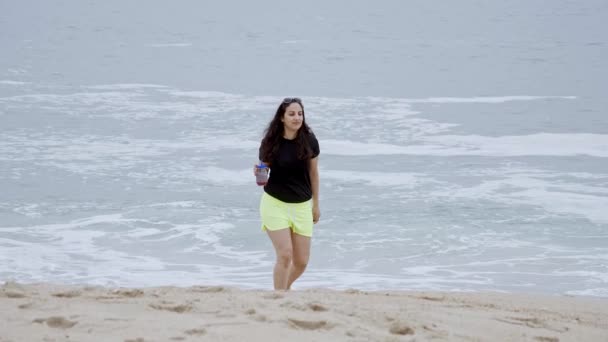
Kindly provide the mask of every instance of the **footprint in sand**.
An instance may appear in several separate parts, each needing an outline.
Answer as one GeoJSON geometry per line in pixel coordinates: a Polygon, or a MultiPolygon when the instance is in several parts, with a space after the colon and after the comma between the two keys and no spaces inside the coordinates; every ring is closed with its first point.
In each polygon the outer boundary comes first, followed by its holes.
{"type": "Polygon", "coordinates": [[[431,301],[434,301],[441,302],[445,300],[445,297],[435,297],[423,295],[424,296],[419,296],[415,298],[431,301]]]}
{"type": "Polygon", "coordinates": [[[111,294],[116,295],[123,297],[133,298],[140,297],[144,295],[144,291],[143,291],[139,289],[119,289],[111,292],[111,294]]]}
{"type": "Polygon", "coordinates": [[[70,321],[64,318],[65,317],[55,316],[51,316],[53,317],[45,318],[39,318],[32,321],[35,323],[46,323],[47,326],[54,328],[58,328],[67,329],[72,327],[78,323],[77,321],[70,321]]]}
{"type": "Polygon", "coordinates": [[[80,296],[82,294],[81,291],[76,290],[72,290],[70,291],[54,293],[53,292],[52,296],[60,298],[72,298],[80,296]]]}
{"type": "Polygon", "coordinates": [[[298,329],[312,330],[316,330],[324,328],[331,328],[334,326],[323,320],[321,321],[314,321],[300,320],[288,318],[288,322],[290,326],[290,327],[298,329]]]}
{"type": "Polygon", "coordinates": [[[280,299],[284,298],[284,295],[280,293],[275,292],[273,293],[267,294],[263,296],[263,298],[268,299],[280,299]]]}
{"type": "Polygon", "coordinates": [[[245,314],[249,316],[254,320],[258,321],[259,322],[263,322],[267,321],[267,317],[266,316],[261,314],[257,314],[257,311],[254,309],[252,308],[245,311],[245,314]]]}
{"type": "Polygon", "coordinates": [[[23,294],[27,292],[26,288],[23,286],[15,282],[11,281],[7,281],[7,282],[3,284],[0,288],[0,294],[14,293],[23,294]]]}
{"type": "Polygon", "coordinates": [[[237,317],[237,315],[230,313],[220,313],[216,314],[216,317],[219,318],[233,318],[237,317]]]}
{"type": "Polygon", "coordinates": [[[2,293],[5,297],[10,298],[23,298],[27,297],[25,294],[19,291],[11,290],[3,290],[2,293]]]}
{"type": "Polygon", "coordinates": [[[540,328],[545,327],[545,325],[543,321],[537,318],[517,317],[508,317],[504,318],[497,318],[495,319],[501,322],[508,323],[516,325],[524,325],[528,327],[535,328],[540,328]]]}
{"type": "Polygon", "coordinates": [[[395,322],[390,326],[389,331],[391,334],[400,335],[410,335],[414,334],[414,329],[413,329],[406,324],[402,322],[395,322]]]}
{"type": "Polygon", "coordinates": [[[195,287],[191,287],[188,291],[190,292],[205,293],[213,293],[226,292],[229,290],[225,288],[220,286],[193,286],[195,287]]]}
{"type": "Polygon", "coordinates": [[[449,336],[449,332],[445,330],[440,329],[435,323],[431,323],[430,325],[422,325],[422,329],[427,332],[429,333],[429,338],[432,339],[445,339],[449,336]]]}
{"type": "Polygon", "coordinates": [[[159,310],[169,311],[178,313],[182,313],[191,311],[193,308],[191,305],[187,304],[174,305],[154,304],[150,304],[149,306],[154,309],[159,310]]]}
{"type": "Polygon", "coordinates": [[[26,303],[19,305],[18,306],[19,309],[28,309],[32,307],[33,305],[33,303],[31,302],[27,303],[26,303]]]}
{"type": "Polygon", "coordinates": [[[558,332],[565,332],[570,329],[567,327],[563,327],[562,329],[553,327],[546,322],[540,319],[532,317],[533,318],[527,317],[507,317],[505,318],[494,318],[498,321],[515,325],[521,325],[526,326],[532,328],[541,328],[550,330],[558,332]]]}
{"type": "Polygon", "coordinates": [[[108,317],[110,318],[106,318],[102,319],[105,321],[112,322],[127,322],[131,321],[130,319],[120,318],[116,318],[108,317]]]}
{"type": "Polygon", "coordinates": [[[301,311],[305,311],[308,309],[305,306],[291,301],[287,301],[279,305],[283,308],[288,308],[297,310],[301,311]]]}
{"type": "Polygon", "coordinates": [[[559,338],[553,337],[536,336],[534,339],[541,342],[559,342],[559,338]]]}
{"type": "Polygon", "coordinates": [[[183,332],[186,334],[192,336],[198,336],[206,334],[206,329],[202,328],[198,328],[200,329],[190,329],[183,332]]]}
{"type": "Polygon", "coordinates": [[[309,303],[308,306],[312,311],[319,312],[324,312],[329,310],[324,306],[320,304],[316,303],[309,303]]]}
{"type": "Polygon", "coordinates": [[[317,303],[309,303],[305,305],[300,304],[289,301],[286,302],[280,305],[280,307],[286,307],[297,310],[301,311],[305,311],[310,310],[317,312],[321,312],[328,311],[328,309],[322,305],[317,303]]]}
{"type": "Polygon", "coordinates": [[[264,322],[268,321],[268,319],[265,315],[259,314],[254,316],[253,315],[253,319],[256,321],[260,322],[264,322]]]}

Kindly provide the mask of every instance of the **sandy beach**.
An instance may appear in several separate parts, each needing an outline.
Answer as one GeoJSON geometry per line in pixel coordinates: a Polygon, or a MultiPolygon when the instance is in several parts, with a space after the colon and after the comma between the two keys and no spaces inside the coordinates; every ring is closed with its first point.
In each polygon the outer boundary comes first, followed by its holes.
{"type": "Polygon", "coordinates": [[[397,292],[367,292],[354,289],[342,291],[311,289],[283,292],[200,286],[184,288],[172,287],[140,288],[110,288],[45,284],[22,284],[7,282],[0,289],[0,342],[41,341],[113,341],[136,342],[165,341],[392,341],[529,341],[547,342],[568,341],[608,341],[608,299],[601,298],[490,293],[397,292]]]}

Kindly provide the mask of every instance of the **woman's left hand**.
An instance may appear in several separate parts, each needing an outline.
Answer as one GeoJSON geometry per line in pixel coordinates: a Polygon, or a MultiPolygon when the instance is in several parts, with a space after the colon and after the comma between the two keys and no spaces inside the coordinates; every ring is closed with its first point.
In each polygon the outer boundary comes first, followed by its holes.
{"type": "Polygon", "coordinates": [[[319,206],[315,205],[312,209],[313,217],[313,223],[316,224],[319,220],[321,214],[320,211],[319,206]]]}

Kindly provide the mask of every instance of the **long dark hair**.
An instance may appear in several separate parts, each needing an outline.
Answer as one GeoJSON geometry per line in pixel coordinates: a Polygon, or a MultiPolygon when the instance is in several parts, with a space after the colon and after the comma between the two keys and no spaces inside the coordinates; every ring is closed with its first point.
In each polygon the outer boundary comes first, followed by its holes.
{"type": "Polygon", "coordinates": [[[262,161],[270,163],[274,160],[278,152],[280,141],[284,134],[284,125],[281,120],[284,116],[288,106],[293,103],[298,103],[302,108],[302,112],[303,116],[302,125],[299,129],[294,140],[297,146],[297,159],[304,160],[311,158],[313,154],[310,144],[309,137],[312,133],[311,128],[306,124],[304,107],[301,100],[298,98],[286,98],[278,107],[274,116],[265,130],[264,137],[261,144],[261,153],[262,161]]]}

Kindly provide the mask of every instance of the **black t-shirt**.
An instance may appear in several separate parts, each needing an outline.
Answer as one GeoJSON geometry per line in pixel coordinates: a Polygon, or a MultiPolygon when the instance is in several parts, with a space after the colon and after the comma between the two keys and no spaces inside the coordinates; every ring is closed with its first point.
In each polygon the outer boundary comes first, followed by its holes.
{"type": "MultiPolygon", "coordinates": [[[[309,172],[309,160],[300,160],[297,156],[297,145],[295,140],[289,140],[281,137],[278,153],[270,163],[270,175],[267,183],[264,187],[264,191],[270,195],[284,202],[291,203],[299,203],[307,201],[312,198],[312,193],[311,182],[309,172]]],[[[309,142],[313,154],[312,158],[317,157],[320,152],[319,144],[314,134],[310,133],[309,142]]],[[[261,146],[260,148],[260,160],[261,158],[261,146]]]]}

